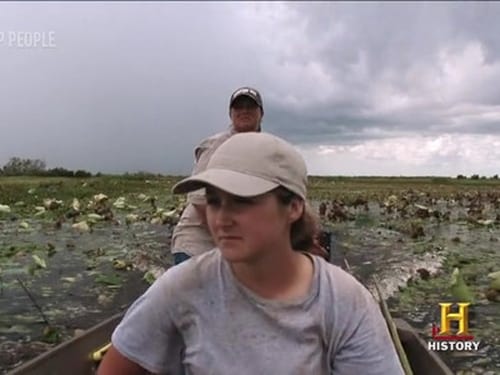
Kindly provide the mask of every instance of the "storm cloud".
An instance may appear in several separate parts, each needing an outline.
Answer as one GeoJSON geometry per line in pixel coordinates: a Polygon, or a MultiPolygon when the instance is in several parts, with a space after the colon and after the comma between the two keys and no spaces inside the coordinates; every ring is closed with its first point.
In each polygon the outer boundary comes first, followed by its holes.
{"type": "Polygon", "coordinates": [[[191,171],[194,147],[200,139],[228,127],[228,102],[231,92],[241,85],[253,85],[261,91],[265,107],[264,128],[291,141],[302,150],[312,174],[379,175],[416,175],[497,174],[500,169],[500,20],[500,4],[491,2],[395,3],[341,3],[335,2],[243,3],[0,3],[0,64],[0,165],[13,156],[43,158],[48,165],[107,172],[146,171],[179,174],[191,171]],[[55,47],[23,48],[7,39],[9,32],[51,32],[55,35],[55,47]]]}

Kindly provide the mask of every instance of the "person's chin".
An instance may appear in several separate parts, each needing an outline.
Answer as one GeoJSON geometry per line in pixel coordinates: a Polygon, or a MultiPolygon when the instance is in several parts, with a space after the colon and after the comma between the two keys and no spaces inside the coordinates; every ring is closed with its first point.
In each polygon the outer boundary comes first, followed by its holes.
{"type": "Polygon", "coordinates": [[[241,123],[237,128],[239,132],[247,132],[256,131],[254,130],[258,127],[257,126],[255,123],[251,122],[243,122],[245,123],[241,123]]]}
{"type": "Polygon", "coordinates": [[[248,258],[248,254],[246,250],[243,248],[239,246],[231,246],[230,244],[226,243],[223,243],[219,244],[219,249],[223,258],[229,262],[243,262],[248,258]]]}

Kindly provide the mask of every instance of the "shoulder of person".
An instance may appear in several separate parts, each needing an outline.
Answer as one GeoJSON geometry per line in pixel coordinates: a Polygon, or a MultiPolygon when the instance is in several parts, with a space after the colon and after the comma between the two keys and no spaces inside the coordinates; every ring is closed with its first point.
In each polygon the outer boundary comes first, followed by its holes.
{"type": "Polygon", "coordinates": [[[219,252],[214,249],[200,255],[195,256],[180,264],[170,268],[161,276],[156,280],[155,284],[158,283],[158,288],[169,290],[175,295],[184,295],[186,292],[200,288],[210,282],[216,280],[216,275],[220,258],[219,252]]]}
{"type": "Polygon", "coordinates": [[[328,262],[320,257],[320,261],[323,265],[324,273],[325,278],[323,282],[325,287],[332,293],[334,299],[343,301],[340,307],[348,309],[353,309],[360,308],[371,305],[375,300],[367,288],[358,280],[352,275],[341,268],[328,262]]]}
{"type": "Polygon", "coordinates": [[[227,139],[231,136],[231,132],[229,129],[215,134],[206,138],[205,138],[196,146],[194,151],[196,160],[198,160],[202,152],[212,147],[217,144],[222,142],[227,139]]]}
{"type": "Polygon", "coordinates": [[[391,374],[404,375],[384,318],[377,302],[368,289],[364,286],[353,276],[339,267],[320,259],[324,269],[322,273],[323,287],[329,289],[325,305],[329,306],[327,319],[330,335],[329,339],[331,354],[330,360],[333,367],[332,373],[343,375],[348,374],[367,373],[380,375],[391,374]]]}
{"type": "Polygon", "coordinates": [[[181,329],[194,305],[203,298],[204,286],[210,286],[217,282],[217,265],[220,260],[218,253],[214,250],[188,260],[179,265],[171,267],[160,276],[146,292],[133,302],[126,312],[123,318],[112,334],[112,344],[119,352],[151,373],[160,374],[182,374],[182,358],[178,356],[185,344],[181,333],[181,329]]]}
{"type": "Polygon", "coordinates": [[[197,147],[207,147],[222,139],[226,139],[230,137],[231,133],[230,129],[227,129],[227,130],[219,132],[203,139],[200,142],[197,147]]]}

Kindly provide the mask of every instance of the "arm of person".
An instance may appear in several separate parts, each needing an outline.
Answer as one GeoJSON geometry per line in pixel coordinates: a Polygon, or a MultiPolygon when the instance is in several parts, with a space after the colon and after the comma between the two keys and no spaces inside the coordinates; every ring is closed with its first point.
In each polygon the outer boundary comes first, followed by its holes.
{"type": "Polygon", "coordinates": [[[98,374],[103,375],[118,374],[135,375],[151,373],[156,374],[177,374],[182,373],[182,355],[184,348],[184,342],[180,333],[177,328],[173,318],[173,309],[180,304],[175,294],[178,287],[178,280],[182,278],[174,266],[165,272],[151,287],[130,306],[122,320],[113,333],[111,338],[112,344],[102,361],[98,374]]]}
{"type": "Polygon", "coordinates": [[[338,339],[336,353],[331,356],[331,374],[340,375],[362,374],[371,375],[404,375],[404,373],[385,321],[377,303],[367,289],[360,285],[353,288],[347,288],[349,293],[353,293],[350,311],[343,311],[345,315],[341,318],[345,321],[340,325],[344,327],[343,332],[338,339]]]}
{"type": "MultiPolygon", "coordinates": [[[[209,138],[204,140],[196,147],[194,152],[195,158],[195,164],[191,175],[199,173],[205,170],[211,155],[213,152],[214,144],[213,139],[209,138]]],[[[187,194],[187,199],[189,203],[193,204],[201,222],[206,226],[206,208],[205,189],[201,189],[187,194]]]]}
{"type": "Polygon", "coordinates": [[[117,374],[126,375],[139,375],[148,374],[148,371],[131,360],[124,356],[117,350],[112,346],[108,350],[102,361],[99,366],[98,370],[97,375],[113,375],[117,374]]]}

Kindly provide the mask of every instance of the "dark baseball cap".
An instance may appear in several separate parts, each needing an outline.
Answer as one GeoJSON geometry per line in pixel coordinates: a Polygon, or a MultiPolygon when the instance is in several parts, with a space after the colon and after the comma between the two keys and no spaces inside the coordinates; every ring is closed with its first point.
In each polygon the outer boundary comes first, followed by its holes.
{"type": "Polygon", "coordinates": [[[231,94],[230,103],[230,108],[231,108],[234,102],[238,97],[245,96],[249,97],[254,100],[261,109],[263,109],[263,105],[261,96],[259,92],[255,89],[250,87],[242,87],[233,92],[232,96],[231,94]]]}

